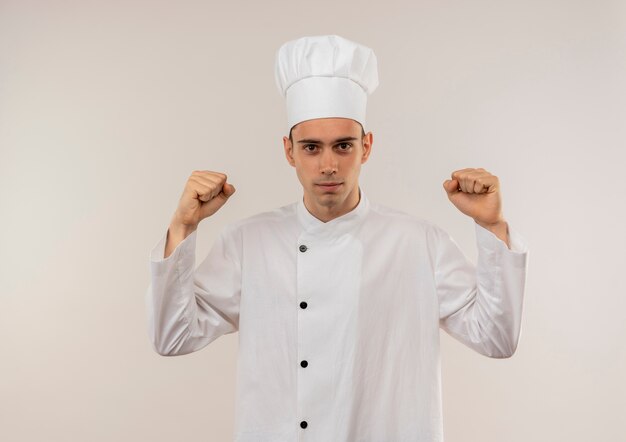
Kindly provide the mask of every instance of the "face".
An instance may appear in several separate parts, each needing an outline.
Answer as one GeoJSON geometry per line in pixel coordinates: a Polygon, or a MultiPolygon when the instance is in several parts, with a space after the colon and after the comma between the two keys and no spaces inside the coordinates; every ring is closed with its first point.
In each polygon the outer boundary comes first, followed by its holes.
{"type": "Polygon", "coordinates": [[[287,137],[283,137],[286,158],[295,169],[304,191],[304,202],[308,210],[319,219],[326,221],[342,215],[353,209],[359,201],[358,182],[361,165],[366,162],[370,154],[373,137],[371,131],[363,137],[361,125],[354,120],[345,118],[321,118],[301,122],[292,129],[292,141],[287,137]]]}

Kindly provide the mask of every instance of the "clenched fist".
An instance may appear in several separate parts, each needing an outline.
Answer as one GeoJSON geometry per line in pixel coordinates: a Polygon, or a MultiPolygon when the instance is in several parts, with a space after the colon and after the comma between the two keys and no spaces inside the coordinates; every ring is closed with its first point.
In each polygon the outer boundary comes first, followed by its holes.
{"type": "Polygon", "coordinates": [[[201,171],[195,170],[188,179],[169,227],[164,257],[168,257],[178,244],[194,231],[202,220],[212,215],[220,209],[235,191],[235,187],[227,182],[227,176],[222,173],[210,171],[201,171]]]}
{"type": "Polygon", "coordinates": [[[443,186],[450,201],[463,213],[473,218],[478,224],[492,232],[509,246],[508,224],[503,216],[502,209],[500,183],[498,177],[482,168],[467,168],[452,172],[451,179],[443,181],[443,186]]]}
{"type": "Polygon", "coordinates": [[[173,222],[177,222],[185,226],[196,228],[202,220],[212,215],[220,209],[235,191],[235,187],[226,182],[228,177],[223,173],[208,171],[197,171],[193,171],[186,184],[179,202],[179,204],[174,216],[173,222]]]}

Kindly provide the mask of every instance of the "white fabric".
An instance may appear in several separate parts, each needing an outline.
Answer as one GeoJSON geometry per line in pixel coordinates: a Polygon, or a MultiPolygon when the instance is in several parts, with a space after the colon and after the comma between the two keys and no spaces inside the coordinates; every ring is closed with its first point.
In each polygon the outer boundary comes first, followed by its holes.
{"type": "Polygon", "coordinates": [[[377,59],[372,49],[336,35],[325,35],[304,37],[284,43],[275,54],[275,81],[280,94],[286,98],[288,129],[300,122],[317,118],[340,117],[353,119],[361,123],[365,130],[367,95],[373,92],[378,85],[377,59]]]}
{"type": "Polygon", "coordinates": [[[196,231],[180,243],[170,256],[164,260],[165,234],[150,253],[151,282],[146,295],[150,337],[157,352],[164,355],[181,355],[199,350],[222,335],[239,331],[237,374],[235,441],[248,442],[312,441],[317,442],[442,442],[443,434],[440,368],[440,327],[473,350],[496,359],[514,354],[520,335],[528,252],[523,238],[509,225],[511,249],[491,232],[474,222],[478,249],[477,265],[472,264],[445,231],[429,221],[369,201],[362,189],[359,204],[351,212],[325,223],[312,216],[301,201],[231,223],[221,231],[207,256],[195,270],[196,231]]]}

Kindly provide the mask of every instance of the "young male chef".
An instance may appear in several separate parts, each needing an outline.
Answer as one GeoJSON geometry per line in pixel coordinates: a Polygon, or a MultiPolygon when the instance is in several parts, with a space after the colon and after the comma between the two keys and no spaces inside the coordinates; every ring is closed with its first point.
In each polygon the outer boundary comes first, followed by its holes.
{"type": "Polygon", "coordinates": [[[528,251],[523,238],[502,217],[499,179],[482,168],[457,170],[442,184],[452,204],[474,220],[478,252],[477,265],[471,264],[447,232],[430,222],[369,200],[358,180],[361,165],[367,161],[372,147],[372,132],[365,133],[366,98],[378,86],[377,61],[372,49],[336,35],[306,37],[284,43],[277,52],[275,73],[278,87],[286,99],[289,136],[283,138],[286,160],[294,167],[304,192],[302,200],[231,223],[220,232],[206,258],[195,268],[196,229],[201,220],[214,214],[236,191],[224,173],[197,169],[190,175],[168,229],[150,254],[151,281],[147,294],[149,333],[155,350],[162,355],[181,355],[198,351],[222,335],[239,331],[236,400],[235,440],[245,442],[310,441],[432,442],[443,440],[439,327],[475,351],[492,358],[507,358],[514,354],[519,340],[528,251]]]}

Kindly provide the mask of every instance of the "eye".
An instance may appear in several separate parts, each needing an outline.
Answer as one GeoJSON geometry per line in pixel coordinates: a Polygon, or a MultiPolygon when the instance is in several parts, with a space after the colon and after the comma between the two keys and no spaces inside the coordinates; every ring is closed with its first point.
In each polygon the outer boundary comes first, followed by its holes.
{"type": "Polygon", "coordinates": [[[307,144],[303,146],[304,151],[313,152],[317,146],[314,144],[307,144]],[[310,147],[311,149],[308,148],[310,147]]]}
{"type": "Polygon", "coordinates": [[[352,144],[347,142],[343,142],[345,143],[341,143],[337,146],[339,146],[339,150],[344,151],[348,151],[352,146],[352,144]]]}

